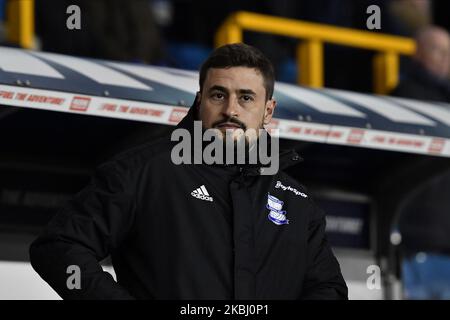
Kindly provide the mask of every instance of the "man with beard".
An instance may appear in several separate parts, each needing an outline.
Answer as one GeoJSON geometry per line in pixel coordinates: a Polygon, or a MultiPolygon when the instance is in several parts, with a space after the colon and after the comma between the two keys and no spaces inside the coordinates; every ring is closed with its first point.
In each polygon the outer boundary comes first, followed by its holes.
{"type": "MultiPolygon", "coordinates": [[[[171,156],[174,143],[169,136],[122,153],[99,167],[89,185],[75,196],[52,220],[48,226],[30,248],[31,262],[34,268],[63,298],[76,299],[347,299],[347,289],[339,265],[325,237],[325,216],[301,185],[281,170],[299,163],[300,157],[292,150],[279,154],[280,170],[272,175],[263,175],[263,166],[259,163],[175,164],[171,156]],[[81,285],[73,290],[67,287],[67,269],[74,266],[80,267],[81,285]],[[117,283],[98,263],[110,254],[117,277],[117,283]]],[[[276,105],[273,98],[274,74],[270,61],[257,49],[244,44],[231,44],[216,49],[203,64],[200,73],[200,88],[193,106],[175,130],[184,129],[193,134],[194,120],[201,120],[203,129],[217,129],[227,140],[226,131],[261,129],[270,122],[276,105]]]]}

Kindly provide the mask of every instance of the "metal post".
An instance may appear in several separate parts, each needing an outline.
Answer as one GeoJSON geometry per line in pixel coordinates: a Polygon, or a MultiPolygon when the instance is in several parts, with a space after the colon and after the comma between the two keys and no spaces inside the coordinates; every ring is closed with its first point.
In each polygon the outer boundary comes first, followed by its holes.
{"type": "Polygon", "coordinates": [[[9,0],[7,3],[6,34],[7,40],[12,43],[20,46],[20,47],[29,49],[34,47],[34,0],[9,0]]]}
{"type": "Polygon", "coordinates": [[[298,83],[302,85],[311,86],[309,87],[319,88],[323,87],[323,43],[317,39],[307,40],[300,43],[297,48],[297,65],[298,83]]]}

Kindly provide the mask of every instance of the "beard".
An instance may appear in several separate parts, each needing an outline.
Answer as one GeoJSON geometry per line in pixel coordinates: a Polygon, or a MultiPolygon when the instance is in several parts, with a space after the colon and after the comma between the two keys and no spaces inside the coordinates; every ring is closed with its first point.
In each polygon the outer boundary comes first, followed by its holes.
{"type": "Polygon", "coordinates": [[[213,123],[212,128],[208,129],[203,128],[204,134],[206,130],[212,130],[214,137],[221,143],[222,155],[228,164],[230,160],[234,164],[251,164],[254,158],[251,154],[258,154],[259,141],[262,134],[268,135],[268,133],[264,128],[264,121],[262,119],[257,129],[249,128],[241,121],[235,118],[230,117],[230,118],[220,120],[213,123]],[[233,129],[220,127],[224,124],[230,125],[233,124],[233,129]]]}
{"type": "Polygon", "coordinates": [[[222,139],[226,144],[226,142],[231,143],[232,140],[235,144],[244,143],[248,146],[250,146],[255,143],[258,139],[260,130],[264,130],[264,119],[261,120],[258,127],[255,129],[251,128],[247,128],[247,125],[245,123],[234,117],[229,117],[217,121],[212,124],[211,129],[216,130],[218,137],[222,139]],[[235,126],[232,129],[221,127],[226,124],[235,126]]]}

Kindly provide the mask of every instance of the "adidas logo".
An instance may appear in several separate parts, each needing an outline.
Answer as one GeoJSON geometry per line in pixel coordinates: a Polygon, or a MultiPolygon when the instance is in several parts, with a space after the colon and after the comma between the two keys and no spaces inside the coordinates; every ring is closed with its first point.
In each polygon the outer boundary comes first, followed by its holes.
{"type": "Polygon", "coordinates": [[[199,188],[198,188],[191,192],[191,195],[199,199],[207,201],[213,201],[213,199],[209,194],[204,185],[203,185],[199,188]]]}

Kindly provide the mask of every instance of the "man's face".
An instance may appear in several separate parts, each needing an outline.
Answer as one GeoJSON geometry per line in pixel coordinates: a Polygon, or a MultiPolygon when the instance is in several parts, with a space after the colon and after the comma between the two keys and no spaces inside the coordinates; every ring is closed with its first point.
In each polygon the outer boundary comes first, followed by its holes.
{"type": "Polygon", "coordinates": [[[419,53],[418,55],[419,59],[428,71],[439,77],[443,78],[448,76],[450,69],[450,38],[446,33],[430,32],[425,40],[422,41],[425,43],[418,48],[419,53]]]}
{"type": "Polygon", "coordinates": [[[240,129],[244,130],[253,129],[257,131],[270,122],[276,104],[274,100],[270,100],[266,101],[266,93],[263,76],[257,69],[245,67],[232,67],[228,68],[212,68],[208,70],[203,86],[202,91],[199,95],[200,102],[199,109],[199,117],[205,129],[215,128],[221,131],[225,137],[225,130],[233,130],[240,129]]]}

